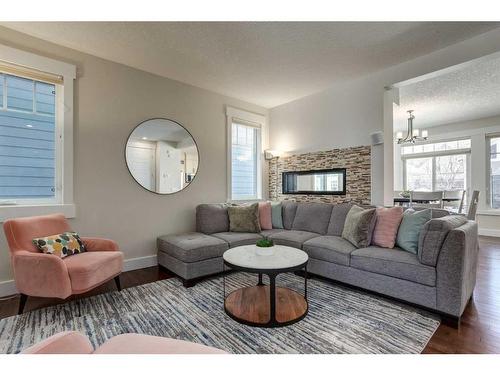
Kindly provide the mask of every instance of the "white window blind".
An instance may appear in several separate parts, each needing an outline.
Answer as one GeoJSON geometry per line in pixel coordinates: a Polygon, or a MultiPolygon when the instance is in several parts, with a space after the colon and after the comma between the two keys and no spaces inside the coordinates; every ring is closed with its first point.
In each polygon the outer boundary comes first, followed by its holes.
{"type": "Polygon", "coordinates": [[[52,201],[56,196],[56,122],[55,118],[56,110],[56,86],[53,84],[4,73],[0,73],[0,201],[11,200],[16,202],[20,200],[31,200],[52,201]]]}
{"type": "Polygon", "coordinates": [[[231,132],[232,136],[231,151],[231,170],[232,174],[231,179],[232,199],[237,200],[254,199],[258,199],[258,145],[260,141],[260,129],[256,127],[247,125],[241,123],[233,122],[231,132]]]}

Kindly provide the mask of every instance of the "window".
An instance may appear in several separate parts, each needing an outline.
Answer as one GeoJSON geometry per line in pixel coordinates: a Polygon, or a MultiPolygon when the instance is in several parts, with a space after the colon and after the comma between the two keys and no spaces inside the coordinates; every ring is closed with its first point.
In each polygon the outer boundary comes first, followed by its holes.
{"type": "Polygon", "coordinates": [[[422,191],[468,190],[470,183],[470,139],[448,141],[408,146],[403,146],[401,151],[402,153],[404,173],[404,190],[422,191]]]}
{"type": "Polygon", "coordinates": [[[489,163],[489,200],[491,208],[500,209],[500,146],[500,136],[488,137],[489,163]]]}
{"type": "Polygon", "coordinates": [[[233,122],[232,125],[232,154],[231,158],[232,162],[232,172],[231,181],[232,190],[231,195],[233,200],[259,199],[258,172],[259,165],[258,150],[258,146],[260,135],[260,130],[256,127],[233,122]]]}
{"type": "Polygon", "coordinates": [[[0,88],[2,92],[0,106],[0,200],[8,200],[13,202],[32,201],[54,202],[59,201],[60,189],[58,189],[60,174],[56,173],[56,149],[60,147],[60,142],[57,142],[56,121],[56,85],[13,75],[0,73],[0,88]]]}
{"type": "Polygon", "coordinates": [[[73,200],[73,82],[76,77],[76,66],[6,46],[0,44],[0,222],[8,218],[23,216],[40,215],[60,212],[69,217],[74,217],[75,211],[73,200]]]}
{"type": "Polygon", "coordinates": [[[226,111],[228,120],[228,143],[229,147],[228,152],[228,200],[257,200],[262,198],[262,162],[261,158],[262,146],[262,138],[263,128],[265,124],[265,117],[263,116],[228,107],[226,111]]]}

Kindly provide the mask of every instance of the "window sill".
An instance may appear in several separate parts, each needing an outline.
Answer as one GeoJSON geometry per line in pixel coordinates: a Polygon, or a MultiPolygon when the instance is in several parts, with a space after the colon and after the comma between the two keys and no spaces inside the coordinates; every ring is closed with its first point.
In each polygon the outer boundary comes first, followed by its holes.
{"type": "Polygon", "coordinates": [[[76,208],[74,204],[48,204],[44,205],[10,205],[0,206],[0,221],[2,223],[8,219],[22,217],[44,215],[51,214],[60,213],[64,214],[66,218],[74,218],[76,215],[76,208]]]}
{"type": "Polygon", "coordinates": [[[500,209],[486,209],[488,210],[483,210],[477,211],[477,215],[492,216],[500,216],[500,209]]]}

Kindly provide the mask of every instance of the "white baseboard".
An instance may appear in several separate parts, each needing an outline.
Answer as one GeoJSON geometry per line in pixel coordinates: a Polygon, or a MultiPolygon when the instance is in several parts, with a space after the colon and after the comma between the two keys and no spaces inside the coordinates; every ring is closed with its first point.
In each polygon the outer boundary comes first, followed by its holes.
{"type": "Polygon", "coordinates": [[[124,272],[139,269],[151,267],[158,265],[157,256],[158,255],[149,255],[151,256],[146,256],[142,257],[127,259],[124,260],[124,265],[123,270],[124,272]]]}
{"type": "Polygon", "coordinates": [[[480,235],[485,236],[496,237],[500,237],[500,230],[494,229],[483,229],[479,228],[478,233],[480,235]]]}
{"type": "MultiPolygon", "coordinates": [[[[152,267],[157,265],[157,255],[151,255],[149,256],[127,259],[124,260],[123,270],[124,272],[129,271],[145,268],[152,267]]],[[[14,280],[7,280],[5,281],[0,281],[0,298],[3,297],[12,295],[17,293],[14,280]]]]}
{"type": "Polygon", "coordinates": [[[17,291],[14,280],[8,280],[4,281],[0,281],[0,298],[3,297],[12,295],[17,294],[17,291]]]}

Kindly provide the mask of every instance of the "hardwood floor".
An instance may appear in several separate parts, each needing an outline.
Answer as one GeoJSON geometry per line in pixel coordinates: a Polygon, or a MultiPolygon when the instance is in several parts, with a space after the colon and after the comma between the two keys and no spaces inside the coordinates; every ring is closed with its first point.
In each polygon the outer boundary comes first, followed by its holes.
{"type": "MultiPolygon", "coordinates": [[[[423,353],[500,353],[500,238],[480,237],[480,248],[476,287],[473,298],[465,310],[460,328],[456,329],[442,324],[438,329],[426,347],[423,353]]],[[[122,289],[167,278],[174,276],[156,266],[145,269],[126,272],[121,275],[122,289]]],[[[0,318],[11,316],[17,313],[19,297],[7,300],[0,300],[0,318]]],[[[26,307],[26,311],[65,302],[60,300],[29,297],[26,307]]],[[[115,290],[116,286],[112,280],[106,284],[82,296],[84,297],[115,290]]],[[[81,296],[71,298],[83,298],[81,296]]]]}
{"type": "MultiPolygon", "coordinates": [[[[147,268],[123,273],[120,276],[121,287],[123,289],[164,279],[173,277],[173,275],[158,267],[147,268]]],[[[109,282],[91,291],[77,296],[73,296],[65,300],[50,298],[29,297],[25,307],[25,312],[27,311],[64,303],[70,300],[82,298],[104,293],[116,290],[115,281],[111,280],[109,282]]],[[[16,298],[5,300],[0,299],[0,319],[10,316],[16,315],[19,302],[19,295],[16,298]]]]}

